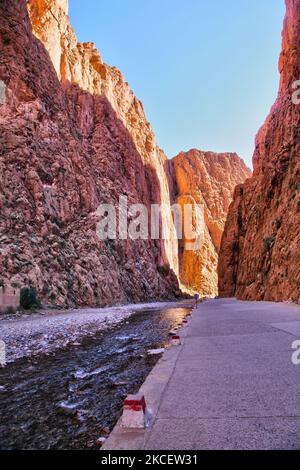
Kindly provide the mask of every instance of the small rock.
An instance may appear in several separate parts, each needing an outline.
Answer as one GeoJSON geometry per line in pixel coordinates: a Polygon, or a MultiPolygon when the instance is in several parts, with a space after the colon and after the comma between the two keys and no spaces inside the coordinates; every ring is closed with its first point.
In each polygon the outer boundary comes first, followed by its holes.
{"type": "Polygon", "coordinates": [[[169,336],[173,336],[176,335],[177,331],[177,329],[175,329],[169,332],[169,336]]]}
{"type": "Polygon", "coordinates": [[[100,447],[105,443],[107,439],[103,437],[101,437],[96,440],[96,445],[98,445],[100,447]]]}
{"type": "Polygon", "coordinates": [[[77,405],[75,404],[69,404],[65,402],[62,402],[58,404],[58,408],[61,413],[70,416],[75,416],[77,413],[77,405]]]}
{"type": "Polygon", "coordinates": [[[110,434],[110,429],[107,427],[105,427],[101,429],[101,433],[108,435],[110,434]]]}
{"type": "Polygon", "coordinates": [[[151,356],[154,355],[159,355],[164,353],[165,349],[164,348],[161,348],[157,349],[149,350],[148,349],[147,354],[151,356]]]}
{"type": "Polygon", "coordinates": [[[76,416],[77,421],[80,423],[82,423],[86,421],[89,417],[89,412],[86,410],[78,410],[76,416]]]}
{"type": "Polygon", "coordinates": [[[113,387],[121,387],[129,384],[128,383],[127,381],[120,381],[118,382],[113,382],[113,387]]]}

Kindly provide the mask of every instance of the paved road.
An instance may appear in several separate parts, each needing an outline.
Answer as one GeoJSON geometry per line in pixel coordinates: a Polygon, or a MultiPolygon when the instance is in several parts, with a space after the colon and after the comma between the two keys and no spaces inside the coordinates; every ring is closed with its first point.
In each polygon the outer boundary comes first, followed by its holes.
{"type": "Polygon", "coordinates": [[[300,306],[262,302],[243,302],[232,299],[219,299],[205,302],[198,307],[182,334],[184,343],[181,347],[169,349],[150,375],[141,389],[154,415],[152,426],[145,431],[123,431],[118,424],[103,448],[108,449],[188,450],[217,449],[300,449],[300,366],[292,363],[292,343],[300,338],[300,306]]]}

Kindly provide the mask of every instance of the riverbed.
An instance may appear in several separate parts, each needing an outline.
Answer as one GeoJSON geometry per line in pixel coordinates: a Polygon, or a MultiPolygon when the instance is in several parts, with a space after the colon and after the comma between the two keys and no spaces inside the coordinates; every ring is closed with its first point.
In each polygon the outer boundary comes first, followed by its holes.
{"type": "Polygon", "coordinates": [[[124,397],[130,393],[136,393],[160,356],[149,356],[146,352],[150,349],[164,348],[169,344],[169,332],[179,325],[191,308],[176,304],[171,307],[158,305],[149,307],[138,308],[116,325],[91,337],[86,337],[79,343],[68,344],[65,348],[48,355],[24,357],[0,370],[0,449],[98,449],[96,442],[99,437],[106,437],[120,416],[124,397]]]}

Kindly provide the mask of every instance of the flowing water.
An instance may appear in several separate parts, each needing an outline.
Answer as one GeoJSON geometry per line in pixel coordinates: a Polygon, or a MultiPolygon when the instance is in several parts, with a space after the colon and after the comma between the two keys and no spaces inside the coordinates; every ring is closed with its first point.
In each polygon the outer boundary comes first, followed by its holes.
{"type": "Polygon", "coordinates": [[[61,351],[50,357],[23,359],[0,370],[0,385],[6,387],[0,393],[0,449],[76,449],[97,448],[95,442],[101,436],[105,436],[112,428],[120,416],[124,397],[130,393],[136,393],[159,358],[155,356],[147,356],[147,350],[165,347],[169,340],[169,332],[180,323],[190,309],[181,307],[139,311],[135,313],[128,319],[112,329],[93,338],[82,342],[80,346],[61,351]]]}

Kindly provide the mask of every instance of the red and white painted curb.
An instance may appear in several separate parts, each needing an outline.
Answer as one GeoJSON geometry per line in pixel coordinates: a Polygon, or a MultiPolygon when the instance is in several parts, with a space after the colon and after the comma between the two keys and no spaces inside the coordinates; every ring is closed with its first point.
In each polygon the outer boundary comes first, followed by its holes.
{"type": "Polygon", "coordinates": [[[171,339],[171,345],[174,346],[179,346],[181,345],[181,341],[180,336],[176,335],[173,335],[171,339]]]}
{"type": "Polygon", "coordinates": [[[128,395],[124,402],[123,414],[121,420],[121,427],[126,428],[135,429],[139,429],[147,427],[149,420],[150,415],[147,409],[144,395],[139,394],[135,395],[128,395]]]}

